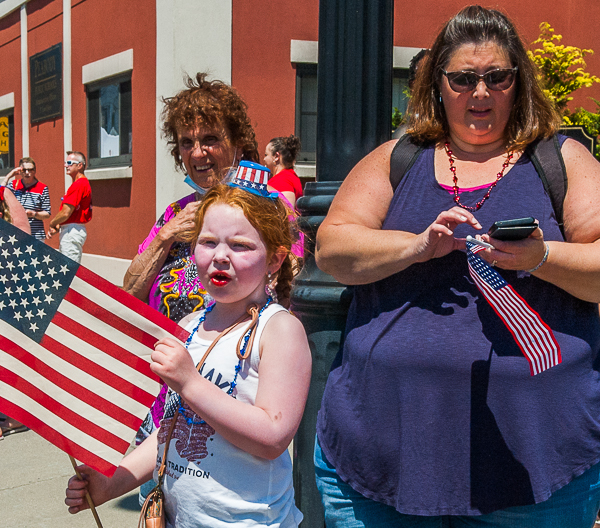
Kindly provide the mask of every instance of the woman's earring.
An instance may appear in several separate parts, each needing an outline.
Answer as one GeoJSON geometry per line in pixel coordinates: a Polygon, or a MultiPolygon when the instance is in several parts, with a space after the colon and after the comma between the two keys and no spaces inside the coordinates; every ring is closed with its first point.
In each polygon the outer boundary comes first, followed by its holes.
{"type": "Polygon", "coordinates": [[[275,286],[274,282],[276,282],[276,278],[273,278],[271,272],[268,272],[267,279],[268,279],[267,283],[265,287],[265,292],[267,296],[271,298],[273,302],[277,302],[277,295],[275,286]]]}

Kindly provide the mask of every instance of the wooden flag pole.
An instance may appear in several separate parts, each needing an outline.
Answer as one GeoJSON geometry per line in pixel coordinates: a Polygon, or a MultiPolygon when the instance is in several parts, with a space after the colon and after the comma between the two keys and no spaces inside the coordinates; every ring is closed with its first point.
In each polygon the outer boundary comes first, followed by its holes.
{"type": "MultiPolygon", "coordinates": [[[[86,499],[89,506],[96,522],[98,528],[103,528],[92,499],[88,491],[86,491],[86,499]]],[[[69,455],[73,468],[76,474],[79,479],[84,480],[78,470],[76,462],[74,458],[70,455],[69,455]]]]}

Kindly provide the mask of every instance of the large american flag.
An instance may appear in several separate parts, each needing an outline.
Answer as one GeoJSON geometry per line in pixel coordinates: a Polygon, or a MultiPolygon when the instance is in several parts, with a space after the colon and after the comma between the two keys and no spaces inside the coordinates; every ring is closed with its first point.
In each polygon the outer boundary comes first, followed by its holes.
{"type": "Polygon", "coordinates": [[[562,362],[560,347],[551,329],[517,292],[506,282],[500,274],[476,254],[485,249],[483,246],[467,241],[467,253],[469,272],[477,287],[511,333],[515,341],[528,361],[531,375],[536,375],[562,362]]]}
{"type": "Polygon", "coordinates": [[[149,370],[150,355],[158,338],[172,336],[184,342],[188,334],[176,324],[94,273],[4,221],[0,219],[0,411],[18,420],[70,455],[108,476],[113,474],[160,389],[160,380],[149,370]]]}

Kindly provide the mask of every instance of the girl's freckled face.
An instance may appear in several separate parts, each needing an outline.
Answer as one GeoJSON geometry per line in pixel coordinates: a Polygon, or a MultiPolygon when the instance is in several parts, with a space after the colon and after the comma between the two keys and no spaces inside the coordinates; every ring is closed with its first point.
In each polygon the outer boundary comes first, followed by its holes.
{"type": "Polygon", "coordinates": [[[224,204],[214,204],[207,210],[195,250],[195,259],[200,280],[209,293],[219,302],[236,302],[244,300],[250,303],[258,296],[258,300],[263,298],[268,265],[267,249],[259,233],[247,219],[241,209],[224,204]]]}

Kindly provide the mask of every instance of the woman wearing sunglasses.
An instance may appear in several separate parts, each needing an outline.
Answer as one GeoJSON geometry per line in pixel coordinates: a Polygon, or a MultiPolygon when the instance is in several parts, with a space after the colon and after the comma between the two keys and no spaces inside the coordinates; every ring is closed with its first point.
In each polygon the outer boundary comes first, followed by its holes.
{"type": "Polygon", "coordinates": [[[361,161],[344,181],[318,234],[317,264],[342,283],[355,285],[343,347],[330,373],[318,419],[315,464],[328,527],[388,527],[585,528],[593,526],[600,501],[600,324],[596,302],[600,302],[600,165],[580,143],[558,136],[569,185],[564,204],[564,237],[550,200],[526,150],[534,141],[555,136],[561,121],[538,85],[535,71],[511,22],[501,13],[471,5],[460,12],[443,27],[418,75],[412,97],[408,135],[424,149],[393,191],[390,164],[396,141],[384,144],[361,161]],[[540,225],[524,240],[503,241],[484,234],[495,221],[534,216],[540,225]],[[467,245],[466,237],[477,235],[488,247],[467,245]]]}

